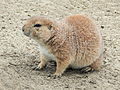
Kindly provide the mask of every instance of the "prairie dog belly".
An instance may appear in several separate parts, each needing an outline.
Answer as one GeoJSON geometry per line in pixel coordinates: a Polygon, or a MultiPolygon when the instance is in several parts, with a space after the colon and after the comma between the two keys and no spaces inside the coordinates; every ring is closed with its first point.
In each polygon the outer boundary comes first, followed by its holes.
{"type": "Polygon", "coordinates": [[[81,65],[78,63],[72,63],[71,62],[70,67],[74,69],[79,69],[84,67],[88,65],[81,65]]]}
{"type": "Polygon", "coordinates": [[[48,49],[41,45],[38,46],[40,47],[38,47],[40,52],[49,60],[54,60],[55,62],[56,58],[53,54],[48,51],[48,49]]]}
{"type": "Polygon", "coordinates": [[[85,67],[84,65],[80,65],[79,61],[77,64],[77,62],[73,62],[68,66],[74,69],[77,69],[85,67]]]}
{"type": "Polygon", "coordinates": [[[91,65],[94,61],[93,60],[89,60],[88,58],[88,60],[84,59],[82,59],[83,56],[82,55],[77,58],[74,58],[74,61],[73,59],[70,65],[71,68],[77,69],[85,67],[91,65]],[[78,60],[75,60],[76,59],[78,60]]]}

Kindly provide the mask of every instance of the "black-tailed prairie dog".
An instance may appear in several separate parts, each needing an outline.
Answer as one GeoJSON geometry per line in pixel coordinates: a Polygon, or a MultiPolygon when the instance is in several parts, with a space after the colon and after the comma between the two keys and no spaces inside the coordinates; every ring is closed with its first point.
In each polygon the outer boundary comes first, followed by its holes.
{"type": "Polygon", "coordinates": [[[51,60],[55,60],[57,65],[56,68],[56,72],[52,75],[55,76],[61,76],[66,69],[66,68],[70,67],[78,69],[79,68],[83,68],[83,72],[85,72],[93,70],[99,70],[101,66],[102,61],[103,51],[102,38],[99,31],[97,29],[92,20],[87,17],[83,15],[71,15],[73,16],[69,16],[62,20],[58,21],[51,20],[47,18],[38,16],[30,18],[23,27],[22,29],[25,35],[32,38],[39,43],[40,47],[40,50],[42,54],[40,60],[41,61],[37,68],[42,68],[46,65],[47,61],[51,60]]]}

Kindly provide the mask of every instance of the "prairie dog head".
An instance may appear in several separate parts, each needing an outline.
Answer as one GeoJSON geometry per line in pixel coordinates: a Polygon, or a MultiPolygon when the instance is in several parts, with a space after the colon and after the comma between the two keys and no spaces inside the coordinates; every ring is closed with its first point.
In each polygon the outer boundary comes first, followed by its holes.
{"type": "Polygon", "coordinates": [[[27,36],[32,38],[36,40],[39,40],[39,42],[44,42],[48,40],[51,36],[52,24],[53,24],[51,20],[50,22],[50,20],[43,17],[35,16],[37,17],[34,17],[30,18],[22,28],[23,33],[27,36]]]}

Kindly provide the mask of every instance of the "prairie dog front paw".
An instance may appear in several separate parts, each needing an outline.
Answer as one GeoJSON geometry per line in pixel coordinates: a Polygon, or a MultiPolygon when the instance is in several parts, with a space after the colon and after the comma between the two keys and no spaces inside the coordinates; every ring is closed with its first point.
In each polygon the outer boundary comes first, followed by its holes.
{"type": "Polygon", "coordinates": [[[35,69],[35,70],[39,70],[45,67],[45,66],[47,62],[45,57],[43,57],[45,56],[41,54],[40,58],[40,62],[36,68],[35,69]]]}

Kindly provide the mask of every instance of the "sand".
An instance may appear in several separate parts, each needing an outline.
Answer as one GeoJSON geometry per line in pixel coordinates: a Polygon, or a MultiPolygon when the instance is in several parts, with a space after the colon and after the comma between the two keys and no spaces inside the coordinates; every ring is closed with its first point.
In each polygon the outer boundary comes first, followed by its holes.
{"type": "Polygon", "coordinates": [[[120,90],[120,0],[0,0],[0,90],[120,90]],[[42,15],[55,19],[61,19],[69,15],[73,15],[75,14],[84,14],[94,19],[96,24],[97,24],[98,29],[101,31],[104,43],[105,52],[104,57],[102,68],[99,72],[95,72],[87,74],[81,74],[80,75],[79,70],[66,70],[66,71],[61,78],[53,79],[49,77],[48,76],[49,73],[53,73],[55,71],[55,67],[53,63],[49,63],[45,69],[38,71],[33,70],[34,67],[37,66],[39,60],[40,54],[39,50],[38,49],[38,45],[35,41],[30,39],[24,35],[23,34],[21,29],[25,21],[32,16],[36,16],[42,15]]]}

